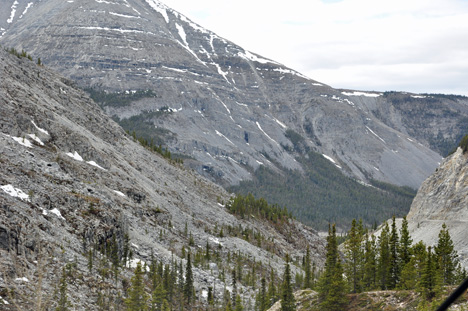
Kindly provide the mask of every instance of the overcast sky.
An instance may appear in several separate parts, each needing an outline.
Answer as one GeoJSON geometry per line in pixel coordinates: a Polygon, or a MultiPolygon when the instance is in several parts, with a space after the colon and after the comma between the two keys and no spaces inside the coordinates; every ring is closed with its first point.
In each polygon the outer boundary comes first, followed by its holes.
{"type": "Polygon", "coordinates": [[[468,95],[468,0],[282,0],[160,0],[165,4],[190,18],[195,22],[246,49],[279,62],[312,78],[336,88],[384,91],[391,90],[415,92],[461,94],[468,95]]]}

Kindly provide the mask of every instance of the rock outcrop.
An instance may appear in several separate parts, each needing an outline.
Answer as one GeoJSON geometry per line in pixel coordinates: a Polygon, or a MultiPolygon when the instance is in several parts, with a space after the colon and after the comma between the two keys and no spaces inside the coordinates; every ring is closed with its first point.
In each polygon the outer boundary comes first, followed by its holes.
{"type": "Polygon", "coordinates": [[[468,154],[464,153],[460,147],[457,151],[445,159],[434,173],[423,182],[413,202],[407,218],[409,222],[410,228],[414,241],[422,240],[428,245],[436,245],[438,238],[438,234],[444,222],[447,225],[455,247],[461,257],[463,265],[468,267],[468,241],[466,237],[468,236],[468,154]]]}

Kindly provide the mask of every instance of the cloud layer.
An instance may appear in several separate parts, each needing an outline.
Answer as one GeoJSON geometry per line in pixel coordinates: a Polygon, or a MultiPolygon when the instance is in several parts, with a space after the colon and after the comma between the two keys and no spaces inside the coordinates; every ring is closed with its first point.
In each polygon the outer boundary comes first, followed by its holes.
{"type": "Polygon", "coordinates": [[[468,95],[468,1],[462,0],[391,0],[374,1],[364,0],[306,0],[272,1],[258,0],[254,1],[240,0],[235,1],[221,0],[162,0],[165,4],[182,13],[201,25],[253,52],[280,62],[312,78],[335,87],[365,90],[393,90],[415,92],[460,94],[468,95]]]}

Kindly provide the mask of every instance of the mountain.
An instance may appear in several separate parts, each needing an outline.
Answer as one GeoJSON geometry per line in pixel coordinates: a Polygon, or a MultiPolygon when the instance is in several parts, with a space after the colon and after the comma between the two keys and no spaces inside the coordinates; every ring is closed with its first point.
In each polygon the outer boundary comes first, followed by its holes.
{"type": "Polygon", "coordinates": [[[204,306],[210,286],[214,291],[216,304],[223,304],[224,289],[232,291],[231,270],[239,268],[237,288],[245,303],[254,300],[256,282],[264,275],[270,281],[270,269],[278,276],[283,271],[285,254],[289,253],[295,264],[292,271],[301,273],[300,264],[307,245],[313,250],[312,257],[318,266],[323,265],[324,243],[315,231],[286,216],[275,220],[247,215],[243,217],[232,215],[224,205],[228,204],[230,195],[222,188],[180,165],[140,145],[112,120],[80,89],[73,86],[73,82],[13,51],[14,56],[0,48],[0,164],[0,310],[30,309],[55,309],[64,285],[68,283],[68,298],[77,310],[111,309],[122,308],[135,266],[141,261],[148,270],[153,258],[163,270],[180,275],[186,266],[188,253],[192,253],[193,273],[197,304],[204,306]]]}
{"type": "MultiPolygon", "coordinates": [[[[273,180],[284,185],[298,175],[311,180],[309,173],[324,161],[314,161],[318,155],[329,162],[319,178],[327,181],[319,185],[323,189],[334,183],[345,185],[351,183],[340,178],[348,178],[374,192],[372,196],[387,196],[375,181],[416,188],[435,170],[442,158],[464,132],[468,115],[468,99],[464,97],[385,92],[370,92],[336,89],[309,78],[281,64],[246,50],[202,27],[156,0],[68,1],[51,0],[33,1],[18,0],[14,1],[0,0],[3,10],[0,20],[2,45],[24,50],[85,88],[107,113],[128,130],[149,141],[167,146],[172,153],[184,158],[186,166],[226,187],[239,186],[244,181],[259,182],[259,168],[268,170],[273,180]],[[329,180],[327,172],[332,166],[341,171],[339,180],[329,180]]],[[[371,214],[365,222],[381,221],[387,218],[371,208],[380,205],[380,200],[369,202],[365,212],[353,208],[362,202],[352,194],[337,202],[330,203],[335,214],[342,215],[347,210],[353,212],[352,218],[364,217],[365,213],[371,214]]],[[[391,203],[384,209],[402,215],[410,208],[405,197],[398,196],[398,200],[382,199],[391,203]]],[[[294,215],[312,213],[322,215],[320,203],[304,206],[303,202],[294,202],[303,208],[294,215]]],[[[327,215],[327,221],[341,221],[333,215],[327,215]]],[[[315,215],[304,219],[314,224],[315,215]]],[[[270,201],[283,204],[272,197],[267,197],[270,201]]],[[[308,188],[306,193],[315,193],[314,188],[308,188]]]]}
{"type": "Polygon", "coordinates": [[[458,148],[455,153],[445,159],[435,173],[423,182],[414,200],[407,218],[409,222],[411,231],[415,241],[423,240],[427,245],[433,245],[437,243],[439,230],[445,222],[453,241],[455,248],[459,253],[462,264],[466,267],[468,266],[468,242],[465,240],[468,233],[468,216],[466,208],[468,205],[468,154],[461,149],[463,148],[458,148]]]}

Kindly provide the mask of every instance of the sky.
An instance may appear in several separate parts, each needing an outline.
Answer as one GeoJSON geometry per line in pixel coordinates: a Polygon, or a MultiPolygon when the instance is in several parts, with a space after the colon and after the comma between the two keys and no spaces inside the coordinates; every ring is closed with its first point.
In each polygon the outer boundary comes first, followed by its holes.
{"type": "Polygon", "coordinates": [[[403,91],[417,93],[438,93],[468,95],[468,0],[290,0],[284,1],[246,0],[161,0],[164,4],[186,16],[196,23],[245,49],[283,64],[313,79],[333,87],[369,91],[403,91]]]}

